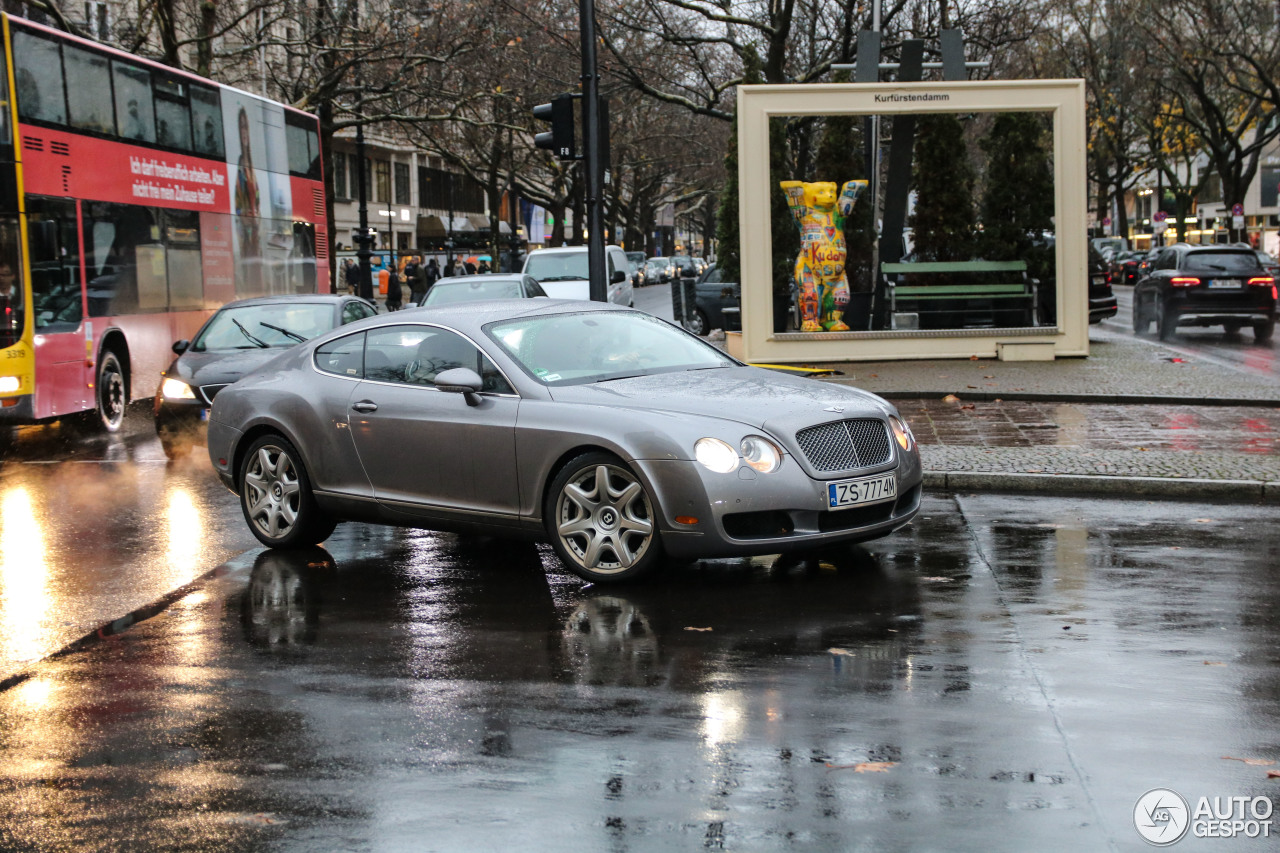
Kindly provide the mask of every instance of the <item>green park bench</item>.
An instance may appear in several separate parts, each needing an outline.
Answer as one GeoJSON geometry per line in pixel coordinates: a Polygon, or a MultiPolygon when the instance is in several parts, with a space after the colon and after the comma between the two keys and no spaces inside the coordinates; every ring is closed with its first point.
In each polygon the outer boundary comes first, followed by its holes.
{"type": "Polygon", "coordinates": [[[977,325],[996,326],[1036,326],[1037,284],[1026,276],[1027,266],[1024,261],[978,261],[953,262],[898,262],[881,264],[881,271],[886,279],[891,314],[914,313],[920,318],[923,329],[925,319],[941,319],[944,314],[950,321],[934,328],[977,325]],[[930,282],[929,278],[942,278],[943,281],[930,282]],[[1011,318],[1013,322],[997,323],[1011,318]]]}

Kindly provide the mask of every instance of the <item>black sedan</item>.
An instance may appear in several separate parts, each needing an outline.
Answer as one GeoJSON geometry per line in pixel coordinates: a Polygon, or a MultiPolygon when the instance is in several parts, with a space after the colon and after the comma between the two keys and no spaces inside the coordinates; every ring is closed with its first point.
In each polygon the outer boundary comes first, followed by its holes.
{"type": "Polygon", "coordinates": [[[740,284],[733,282],[723,282],[721,268],[713,264],[698,279],[695,286],[695,306],[691,318],[684,324],[692,333],[705,336],[711,329],[720,328],[726,331],[737,331],[741,329],[739,308],[740,304],[740,284]]]}
{"type": "Polygon", "coordinates": [[[1135,286],[1132,313],[1133,331],[1144,335],[1155,322],[1159,339],[1166,340],[1172,336],[1179,325],[1222,326],[1228,334],[1234,334],[1247,325],[1251,326],[1256,342],[1266,342],[1273,336],[1277,310],[1277,290],[1275,278],[1265,270],[1254,249],[1231,246],[1176,244],[1162,249],[1148,275],[1135,286]]]}
{"type": "Polygon", "coordinates": [[[211,404],[218,392],[288,348],[350,322],[376,315],[376,306],[353,295],[295,294],[240,300],[226,304],[201,327],[192,341],[180,340],[172,345],[177,357],[162,375],[154,399],[155,425],[167,458],[173,459],[190,451],[193,445],[200,442],[211,404]]]}
{"type": "Polygon", "coordinates": [[[501,299],[547,297],[546,293],[535,278],[521,273],[497,273],[491,274],[461,276],[442,279],[436,282],[419,303],[423,306],[435,307],[462,302],[471,302],[501,299]]]}

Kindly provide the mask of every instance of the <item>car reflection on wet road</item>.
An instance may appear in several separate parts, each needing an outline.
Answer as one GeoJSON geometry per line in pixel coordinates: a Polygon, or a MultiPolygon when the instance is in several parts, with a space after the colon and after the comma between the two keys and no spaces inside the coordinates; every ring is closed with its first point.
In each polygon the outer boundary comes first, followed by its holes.
{"type": "Polygon", "coordinates": [[[1146,790],[1166,786],[1188,797],[1275,795],[1264,765],[1229,759],[1277,760],[1277,510],[1273,507],[932,495],[913,525],[886,539],[820,560],[719,561],[672,568],[650,585],[597,590],[562,573],[547,547],[345,524],[323,549],[298,553],[247,551],[164,611],[127,631],[38,664],[0,699],[0,847],[21,849],[362,850],[907,850],[1146,849],[1134,828],[1133,805],[1146,790]]]}

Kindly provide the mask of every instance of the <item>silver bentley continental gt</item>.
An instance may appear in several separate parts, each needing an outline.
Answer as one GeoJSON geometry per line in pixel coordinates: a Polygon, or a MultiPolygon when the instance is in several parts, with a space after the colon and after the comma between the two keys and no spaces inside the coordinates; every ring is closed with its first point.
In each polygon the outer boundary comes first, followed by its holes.
{"type": "Polygon", "coordinates": [[[222,481],[238,495],[249,528],[268,547],[300,547],[323,541],[340,521],[359,521],[462,532],[546,538],[570,570],[593,583],[635,579],[663,560],[777,553],[880,538],[910,521],[919,509],[922,469],[913,435],[892,404],[868,392],[744,365],[668,322],[617,305],[565,300],[503,300],[397,312],[363,320],[299,345],[218,394],[207,425],[210,457],[222,481]]]}

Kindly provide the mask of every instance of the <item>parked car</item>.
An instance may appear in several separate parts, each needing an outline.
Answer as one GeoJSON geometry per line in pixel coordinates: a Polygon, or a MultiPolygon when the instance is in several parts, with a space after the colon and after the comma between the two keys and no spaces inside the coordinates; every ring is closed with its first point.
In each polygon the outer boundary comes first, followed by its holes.
{"type": "Polygon", "coordinates": [[[695,286],[695,307],[692,318],[685,325],[688,330],[698,335],[706,335],[711,329],[720,328],[726,331],[741,331],[740,304],[740,284],[722,282],[721,269],[713,263],[698,279],[695,286]],[[725,313],[726,308],[732,309],[725,313]]]}
{"type": "Polygon", "coordinates": [[[699,274],[698,267],[693,258],[683,255],[676,255],[669,258],[672,268],[671,274],[674,279],[675,276],[686,277],[697,277],[699,274]]]}
{"type": "Polygon", "coordinates": [[[1255,252],[1261,265],[1266,272],[1274,277],[1280,276],[1280,265],[1270,253],[1260,249],[1254,249],[1249,243],[1235,243],[1231,246],[1248,249],[1255,252]]]}
{"type": "Polygon", "coordinates": [[[1162,247],[1154,247],[1143,255],[1139,262],[1138,269],[1137,280],[1140,280],[1148,275],[1151,268],[1162,247]]]}
{"type": "Polygon", "coordinates": [[[906,524],[919,510],[922,469],[914,438],[893,404],[871,393],[743,364],[666,321],[607,303],[520,299],[383,315],[301,345],[216,396],[209,423],[209,454],[219,478],[238,496],[249,530],[269,547],[305,547],[327,538],[337,523],[347,520],[547,539],[568,569],[592,582],[624,581],[648,573],[666,554],[678,560],[717,555],[759,555],[877,539],[906,524]]]}
{"type": "Polygon", "coordinates": [[[1139,266],[1145,253],[1140,252],[1122,251],[1114,254],[1111,259],[1110,266],[1111,284],[1128,285],[1135,284],[1138,279],[1139,266]]]}
{"type": "Polygon", "coordinates": [[[1118,302],[1112,287],[1113,278],[1101,254],[1090,246],[1088,252],[1088,279],[1089,323],[1096,324],[1116,315],[1118,311],[1118,302]]]}
{"type": "Polygon", "coordinates": [[[672,267],[669,258],[663,257],[650,258],[646,263],[645,270],[646,281],[651,284],[664,283],[670,282],[672,275],[672,267]]]}
{"type": "Polygon", "coordinates": [[[637,260],[630,256],[634,253],[627,253],[630,273],[633,287],[641,287],[646,284],[645,273],[645,265],[643,259],[637,260]]]}
{"type": "Polygon", "coordinates": [[[171,346],[177,356],[163,374],[154,398],[153,410],[156,429],[166,456],[173,459],[190,451],[194,444],[202,442],[204,427],[213,400],[222,389],[291,347],[344,324],[377,314],[376,306],[354,295],[295,294],[246,299],[227,303],[202,326],[191,341],[179,340],[171,346]]]}
{"type": "Polygon", "coordinates": [[[519,273],[493,273],[444,278],[437,281],[428,291],[419,304],[425,307],[437,307],[448,304],[503,299],[543,297],[548,296],[535,278],[519,273]]]}
{"type": "Polygon", "coordinates": [[[1229,335],[1249,324],[1256,340],[1262,342],[1270,340],[1274,331],[1277,301],[1276,279],[1264,269],[1253,249],[1219,245],[1174,244],[1161,251],[1148,275],[1135,286],[1132,313],[1133,331],[1144,335],[1155,321],[1160,339],[1165,340],[1172,336],[1179,325],[1210,326],[1222,325],[1229,335]]]}
{"type": "MultiPolygon", "coordinates": [[[[1118,303],[1111,285],[1112,274],[1108,262],[1091,241],[1087,249],[1088,288],[1087,293],[1089,317],[1089,324],[1096,324],[1116,315],[1118,311],[1118,303]]],[[[1044,325],[1056,324],[1056,281],[1051,279],[1040,283],[1037,293],[1039,305],[1038,314],[1039,322],[1044,325]]],[[[1046,236],[1044,246],[1051,250],[1056,240],[1051,236],[1046,236]]]]}
{"type": "MultiPolygon", "coordinates": [[[[553,298],[586,300],[590,299],[588,248],[584,245],[534,250],[525,259],[523,272],[537,280],[547,295],[553,298]]],[[[626,306],[634,305],[633,286],[630,279],[628,259],[619,246],[605,246],[607,301],[626,306]]]]}

